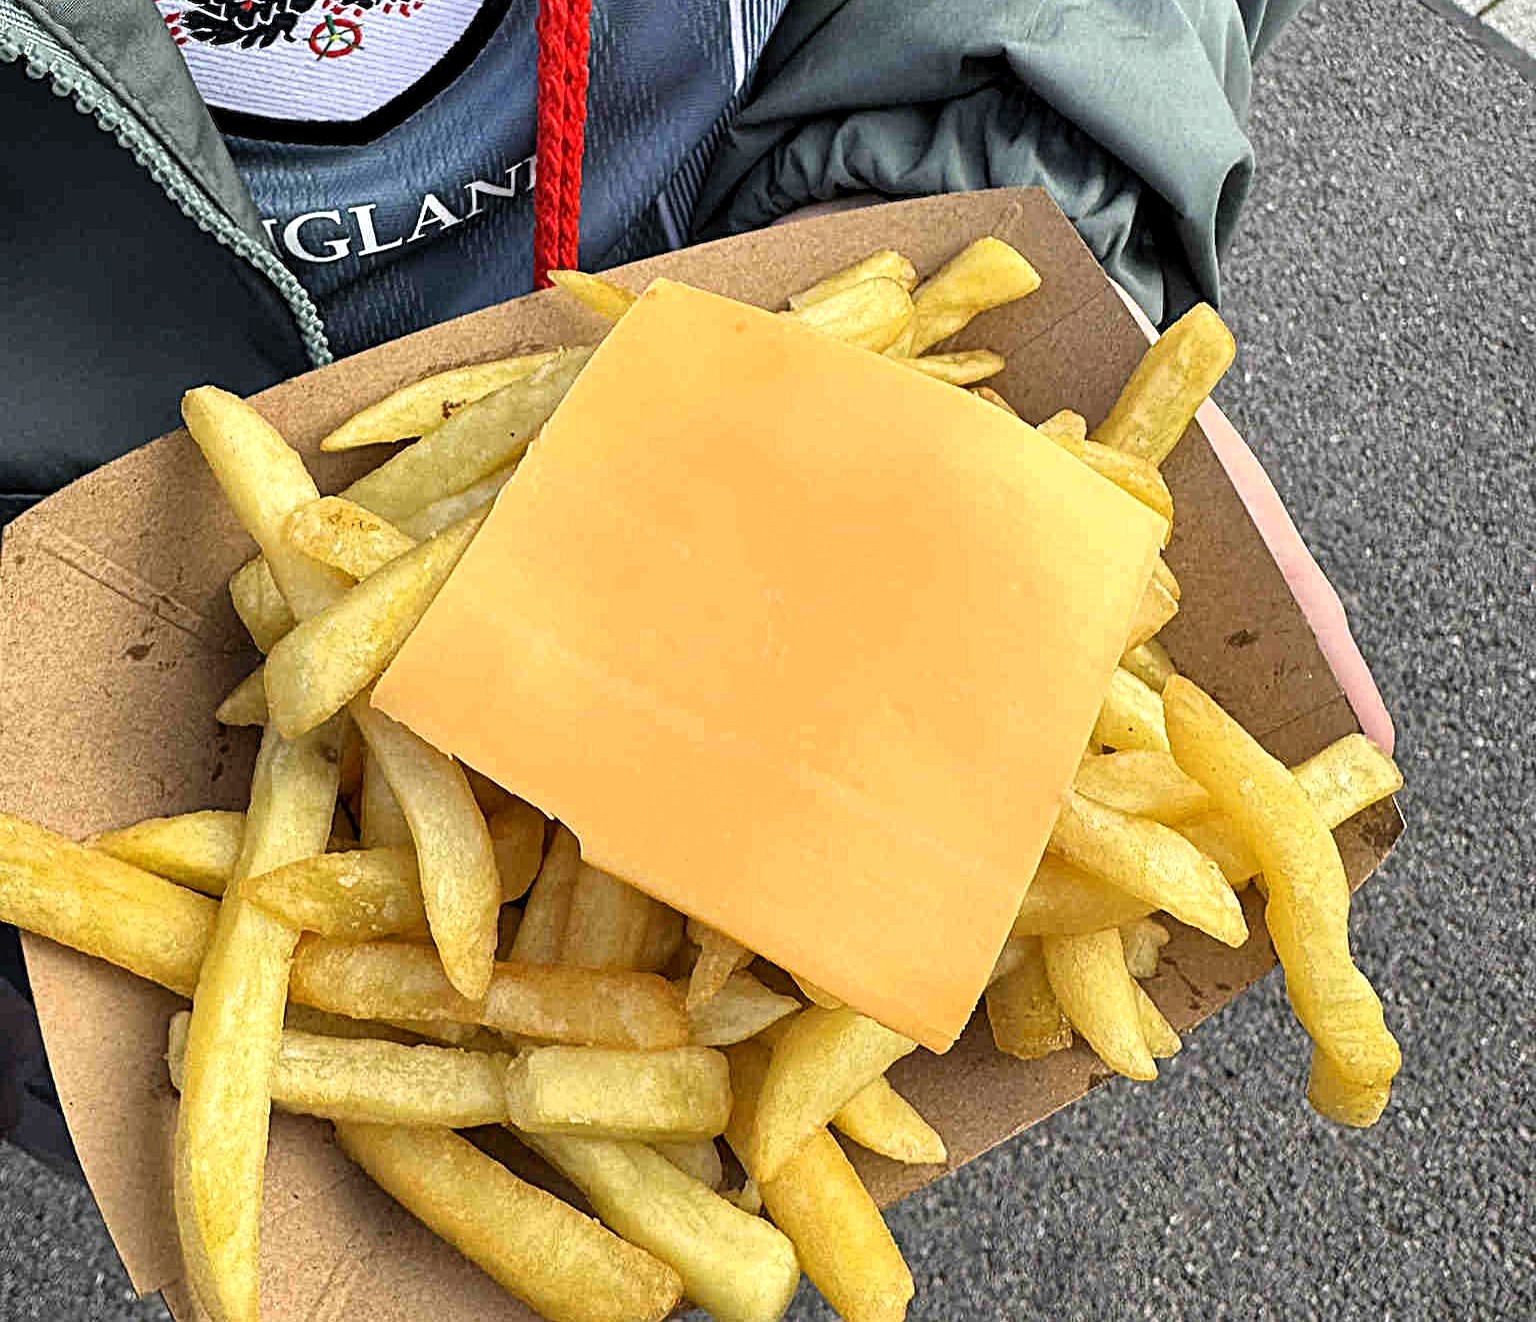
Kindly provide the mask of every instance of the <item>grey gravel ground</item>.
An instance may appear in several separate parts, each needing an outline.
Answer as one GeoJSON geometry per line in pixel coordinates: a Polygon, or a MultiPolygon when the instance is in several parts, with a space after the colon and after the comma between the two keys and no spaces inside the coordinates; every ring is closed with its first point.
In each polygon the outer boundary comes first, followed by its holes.
{"type": "MultiPolygon", "coordinates": [[[[1328,0],[1306,10],[1259,72],[1252,129],[1261,167],[1246,226],[1228,264],[1225,308],[1242,353],[1221,400],[1259,453],[1345,603],[1399,726],[1410,834],[1357,904],[1354,937],[1407,1057],[1391,1110],[1364,1136],[1325,1127],[1302,1103],[1307,1051],[1274,975],[1192,1036],[1155,1086],[1115,1083],[894,1211],[891,1222],[918,1279],[912,1318],[1528,1318],[1536,1316],[1535,1234],[1525,1200],[1535,1194],[1532,961],[1536,774],[1526,740],[1536,669],[1536,119],[1536,89],[1414,0],[1328,0]]],[[[161,1319],[159,1301],[134,1302],[87,1192],[0,1148],[0,1319],[161,1319]]],[[[831,1317],[807,1288],[792,1317],[831,1317]]]]}

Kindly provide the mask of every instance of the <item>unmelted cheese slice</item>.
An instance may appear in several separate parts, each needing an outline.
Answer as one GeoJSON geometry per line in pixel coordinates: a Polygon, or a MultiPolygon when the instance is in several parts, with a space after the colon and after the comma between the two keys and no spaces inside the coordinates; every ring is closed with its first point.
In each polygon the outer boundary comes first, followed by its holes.
{"type": "Polygon", "coordinates": [[[573,828],[587,858],[936,1051],[948,1049],[971,1013],[1030,881],[1118,658],[1164,531],[1163,521],[1021,421],[966,392],[731,300],[658,280],[612,330],[502,492],[489,520],[376,689],[374,705],[573,828]]]}

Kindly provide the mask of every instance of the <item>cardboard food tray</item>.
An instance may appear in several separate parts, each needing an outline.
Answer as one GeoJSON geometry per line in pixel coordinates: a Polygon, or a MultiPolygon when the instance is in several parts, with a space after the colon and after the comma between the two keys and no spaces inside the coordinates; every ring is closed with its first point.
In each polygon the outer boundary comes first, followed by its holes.
{"type": "MultiPolygon", "coordinates": [[[[245,804],[256,738],[214,722],[216,703],[257,661],[228,602],[227,577],[253,552],[190,438],[177,431],[72,484],[10,525],[0,558],[0,807],[76,837],[152,815],[245,804]]],[[[659,274],[771,308],[798,289],[878,247],[897,247],[929,274],[973,238],[992,233],[1017,246],[1041,272],[1042,287],[1027,299],[979,318],[955,342],[1004,352],[1008,370],[992,384],[1033,422],[1064,406],[1101,420],[1146,343],[1077,234],[1041,190],[998,190],[842,212],[622,267],[614,277],[636,290],[659,274]]],[[[115,968],[30,936],[26,954],[53,1073],[84,1170],[136,1289],[162,1289],[181,1322],[199,1316],[182,1280],[169,1187],[175,1102],[163,1061],[167,1021],[181,999],[115,968]]],[[[1293,763],[1359,727],[1282,575],[1197,426],[1164,467],[1178,507],[1168,559],[1183,584],[1182,610],[1163,635],[1175,660],[1281,758],[1293,763]]],[[[268,1319],[528,1319],[533,1315],[383,1194],[339,1153],[326,1123],[274,1115],[264,1206],[263,1316],[268,1319]]],[[[322,457],[316,444],[346,416],[402,384],[453,365],[551,345],[595,341],[603,324],[553,290],[513,301],[383,346],[263,392],[254,402],[310,460],[322,491],[334,491],[380,460],[379,450],[322,457]]],[[[953,1169],[1082,1095],[1110,1075],[1085,1046],[1027,1064],[994,1052],[983,1014],[945,1058],[918,1052],[893,1069],[893,1080],[945,1137],[953,1169]]],[[[1206,1018],[1275,964],[1254,890],[1244,895],[1252,939],[1235,951],[1177,925],[1150,993],[1180,1031],[1206,1018]]],[[[1352,886],[1385,858],[1403,826],[1390,801],[1349,822],[1337,833],[1352,886]]],[[[851,1148],[856,1165],[883,1204],[945,1174],[946,1167],[907,1167],[851,1148]]]]}

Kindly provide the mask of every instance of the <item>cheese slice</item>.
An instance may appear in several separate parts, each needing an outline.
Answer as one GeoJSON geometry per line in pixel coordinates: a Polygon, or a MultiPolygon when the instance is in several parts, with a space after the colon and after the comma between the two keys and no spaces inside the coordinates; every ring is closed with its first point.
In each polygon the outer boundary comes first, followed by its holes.
{"type": "Polygon", "coordinates": [[[1163,521],[1018,419],[963,391],[734,301],[658,280],[610,332],[501,494],[492,515],[374,692],[374,705],[572,828],[587,858],[936,1051],[948,1049],[971,1013],[1031,878],[1117,660],[1164,531],[1163,521]]]}

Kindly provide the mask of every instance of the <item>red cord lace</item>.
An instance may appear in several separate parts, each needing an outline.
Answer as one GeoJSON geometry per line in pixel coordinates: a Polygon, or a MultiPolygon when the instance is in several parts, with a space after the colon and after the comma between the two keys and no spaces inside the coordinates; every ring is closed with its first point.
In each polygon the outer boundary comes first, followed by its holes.
{"type": "Polygon", "coordinates": [[[590,0],[540,0],[536,29],[538,45],[536,170],[534,192],[534,288],[548,288],[550,269],[577,268],[582,164],[588,78],[590,0]]]}

